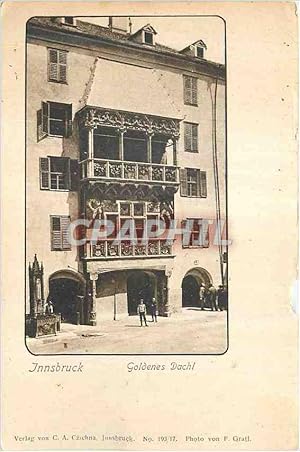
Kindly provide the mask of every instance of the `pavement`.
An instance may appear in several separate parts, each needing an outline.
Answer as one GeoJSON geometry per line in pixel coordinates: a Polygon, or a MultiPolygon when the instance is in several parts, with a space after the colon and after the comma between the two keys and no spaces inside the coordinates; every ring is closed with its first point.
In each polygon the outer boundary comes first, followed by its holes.
{"type": "Polygon", "coordinates": [[[99,321],[97,326],[61,324],[61,331],[55,336],[36,338],[26,338],[26,342],[29,349],[33,354],[156,354],[223,354],[227,348],[227,311],[213,312],[208,310],[202,311],[196,308],[184,308],[181,313],[174,314],[169,317],[158,317],[157,324],[148,319],[148,327],[141,327],[138,316],[122,316],[116,321],[107,318],[99,321]]]}

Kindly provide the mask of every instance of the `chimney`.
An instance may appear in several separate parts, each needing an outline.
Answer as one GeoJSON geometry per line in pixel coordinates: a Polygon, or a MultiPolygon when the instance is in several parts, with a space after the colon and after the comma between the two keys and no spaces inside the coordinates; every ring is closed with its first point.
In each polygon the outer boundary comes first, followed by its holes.
{"type": "Polygon", "coordinates": [[[124,17],[110,16],[109,19],[109,28],[112,32],[116,32],[124,34],[127,34],[128,32],[129,19],[128,17],[124,17]]]}

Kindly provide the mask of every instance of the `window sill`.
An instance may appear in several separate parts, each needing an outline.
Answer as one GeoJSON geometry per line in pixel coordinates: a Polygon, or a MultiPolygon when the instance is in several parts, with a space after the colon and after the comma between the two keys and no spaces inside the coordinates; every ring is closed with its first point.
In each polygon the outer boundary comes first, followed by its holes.
{"type": "Polygon", "coordinates": [[[197,246],[186,246],[182,245],[182,248],[185,249],[207,249],[210,247],[208,246],[199,245],[197,246]]]}
{"type": "Polygon", "coordinates": [[[196,196],[188,195],[182,195],[182,194],[179,196],[186,198],[196,199],[195,198],[201,199],[205,199],[208,197],[206,196],[200,196],[194,195],[196,196]]]}
{"type": "Polygon", "coordinates": [[[196,104],[197,103],[192,103],[184,102],[184,105],[196,107],[200,106],[199,105],[198,103],[196,104]]]}
{"type": "Polygon", "coordinates": [[[196,153],[194,154],[199,153],[199,150],[195,150],[185,149],[184,152],[185,152],[196,153]]]}
{"type": "Polygon", "coordinates": [[[68,85],[68,82],[66,81],[60,81],[56,80],[48,79],[48,82],[53,83],[65,85],[68,85]]]}
{"type": "Polygon", "coordinates": [[[41,191],[45,191],[58,192],[69,192],[72,190],[68,189],[60,189],[44,188],[40,188],[41,191]]]}
{"type": "Polygon", "coordinates": [[[55,135],[49,134],[47,135],[46,136],[46,137],[53,138],[67,138],[63,135],[55,135]]]}

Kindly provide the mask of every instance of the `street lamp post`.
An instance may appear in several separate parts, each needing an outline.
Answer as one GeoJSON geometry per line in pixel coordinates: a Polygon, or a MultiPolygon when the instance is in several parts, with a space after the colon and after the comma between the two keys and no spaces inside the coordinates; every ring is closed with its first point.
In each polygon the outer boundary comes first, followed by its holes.
{"type": "Polygon", "coordinates": [[[116,294],[116,281],[113,277],[112,279],[112,282],[114,286],[114,296],[113,313],[113,320],[116,321],[117,319],[117,311],[116,294]]]}

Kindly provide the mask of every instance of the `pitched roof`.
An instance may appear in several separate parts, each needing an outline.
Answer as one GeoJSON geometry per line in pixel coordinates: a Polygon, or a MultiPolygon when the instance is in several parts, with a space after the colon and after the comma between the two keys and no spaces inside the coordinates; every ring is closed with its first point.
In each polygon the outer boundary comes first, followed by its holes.
{"type": "Polygon", "coordinates": [[[156,35],[157,33],[155,29],[149,24],[146,25],[142,27],[134,33],[129,36],[132,37],[140,33],[144,30],[144,31],[152,33],[156,35]]]}
{"type": "MultiPolygon", "coordinates": [[[[139,43],[130,39],[133,35],[129,33],[120,33],[115,31],[111,31],[109,28],[80,20],[76,20],[76,27],[67,25],[55,20],[55,17],[34,17],[29,20],[27,24],[29,33],[33,26],[36,26],[49,29],[56,31],[66,31],[71,34],[82,35],[88,37],[100,38],[105,41],[119,43],[134,48],[145,49],[150,52],[158,53],[168,55],[176,56],[182,59],[188,59],[195,62],[195,58],[187,55],[183,55],[180,51],[165,45],[156,42],[155,46],[146,46],[142,43],[139,43]]],[[[209,65],[220,69],[225,68],[223,64],[218,63],[203,59],[202,61],[207,63],[209,65]]],[[[143,26],[139,31],[143,29],[143,26]]],[[[144,26],[149,26],[150,24],[144,26]]]]}

